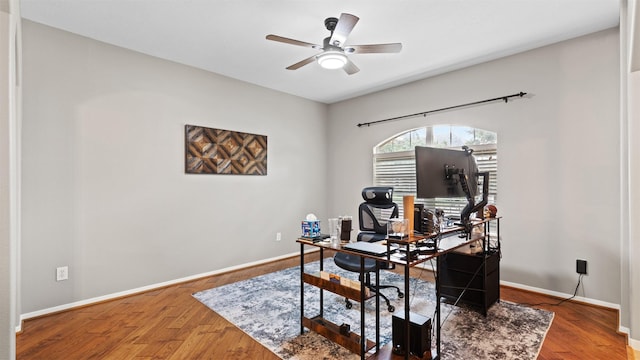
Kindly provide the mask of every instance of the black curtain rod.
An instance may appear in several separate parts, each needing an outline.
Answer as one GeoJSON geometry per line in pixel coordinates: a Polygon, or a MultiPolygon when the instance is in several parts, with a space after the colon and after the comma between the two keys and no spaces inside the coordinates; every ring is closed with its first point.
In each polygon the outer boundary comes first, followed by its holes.
{"type": "Polygon", "coordinates": [[[522,97],[528,93],[520,92],[519,93],[500,97],[462,104],[443,108],[417,113],[390,118],[386,119],[363,123],[356,124],[358,127],[367,126],[384,122],[402,119],[421,115],[426,116],[427,114],[459,108],[491,102],[502,100],[507,103],[509,98],[518,97],[522,97]]]}

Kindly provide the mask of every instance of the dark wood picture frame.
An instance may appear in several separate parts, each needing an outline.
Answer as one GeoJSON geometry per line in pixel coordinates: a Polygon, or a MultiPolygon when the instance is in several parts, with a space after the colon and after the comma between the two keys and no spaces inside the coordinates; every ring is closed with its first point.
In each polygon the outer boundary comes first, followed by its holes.
{"type": "Polygon", "coordinates": [[[243,175],[267,175],[267,136],[227,130],[210,128],[192,125],[185,125],[185,172],[191,174],[220,174],[243,175]]]}

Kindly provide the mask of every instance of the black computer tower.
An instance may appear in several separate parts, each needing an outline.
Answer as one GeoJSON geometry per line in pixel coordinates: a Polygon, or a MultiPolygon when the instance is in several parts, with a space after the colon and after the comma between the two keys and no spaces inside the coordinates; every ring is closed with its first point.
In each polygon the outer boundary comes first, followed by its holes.
{"type": "MultiPolygon", "coordinates": [[[[431,350],[431,319],[416,313],[410,312],[410,353],[419,357],[422,358],[425,353],[431,350]]],[[[406,339],[406,324],[404,318],[404,312],[396,314],[392,316],[392,334],[393,352],[397,354],[402,355],[406,353],[405,349],[406,339]]]]}

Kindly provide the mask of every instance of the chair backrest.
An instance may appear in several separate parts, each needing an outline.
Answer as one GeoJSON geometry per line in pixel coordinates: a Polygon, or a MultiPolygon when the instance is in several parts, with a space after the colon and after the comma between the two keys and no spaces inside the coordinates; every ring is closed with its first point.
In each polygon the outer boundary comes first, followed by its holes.
{"type": "Polygon", "coordinates": [[[359,227],[361,231],[365,231],[374,232],[380,234],[387,234],[387,219],[398,217],[398,205],[392,201],[393,191],[393,187],[367,187],[362,190],[362,196],[365,201],[359,205],[359,227]]]}

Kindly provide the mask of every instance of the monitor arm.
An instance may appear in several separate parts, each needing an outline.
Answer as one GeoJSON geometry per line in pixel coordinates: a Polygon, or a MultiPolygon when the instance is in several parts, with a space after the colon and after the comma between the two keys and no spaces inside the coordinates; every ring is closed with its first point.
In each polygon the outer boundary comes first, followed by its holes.
{"type": "MultiPolygon", "coordinates": [[[[489,188],[489,172],[478,172],[474,174],[474,176],[483,178],[483,186],[482,199],[479,203],[475,204],[475,197],[477,189],[473,189],[473,193],[469,187],[467,175],[464,170],[445,164],[445,178],[451,182],[451,186],[454,186],[459,183],[467,199],[467,204],[461,212],[459,225],[464,226],[465,232],[470,234],[472,227],[472,225],[469,218],[472,213],[482,211],[488,202],[489,188]],[[455,181],[455,175],[458,175],[458,182],[455,181]]],[[[463,146],[463,150],[468,156],[472,156],[473,150],[466,146],[463,146]]],[[[482,218],[483,214],[481,213],[480,217],[482,218]]]]}
{"type": "Polygon", "coordinates": [[[462,171],[458,173],[460,183],[465,194],[468,202],[464,209],[461,212],[461,223],[465,228],[466,233],[470,233],[471,229],[471,223],[469,218],[471,214],[480,210],[483,210],[484,206],[488,203],[489,185],[489,172],[480,172],[475,174],[475,176],[483,178],[483,185],[482,200],[476,204],[475,199],[469,188],[466,174],[462,171]]]}

